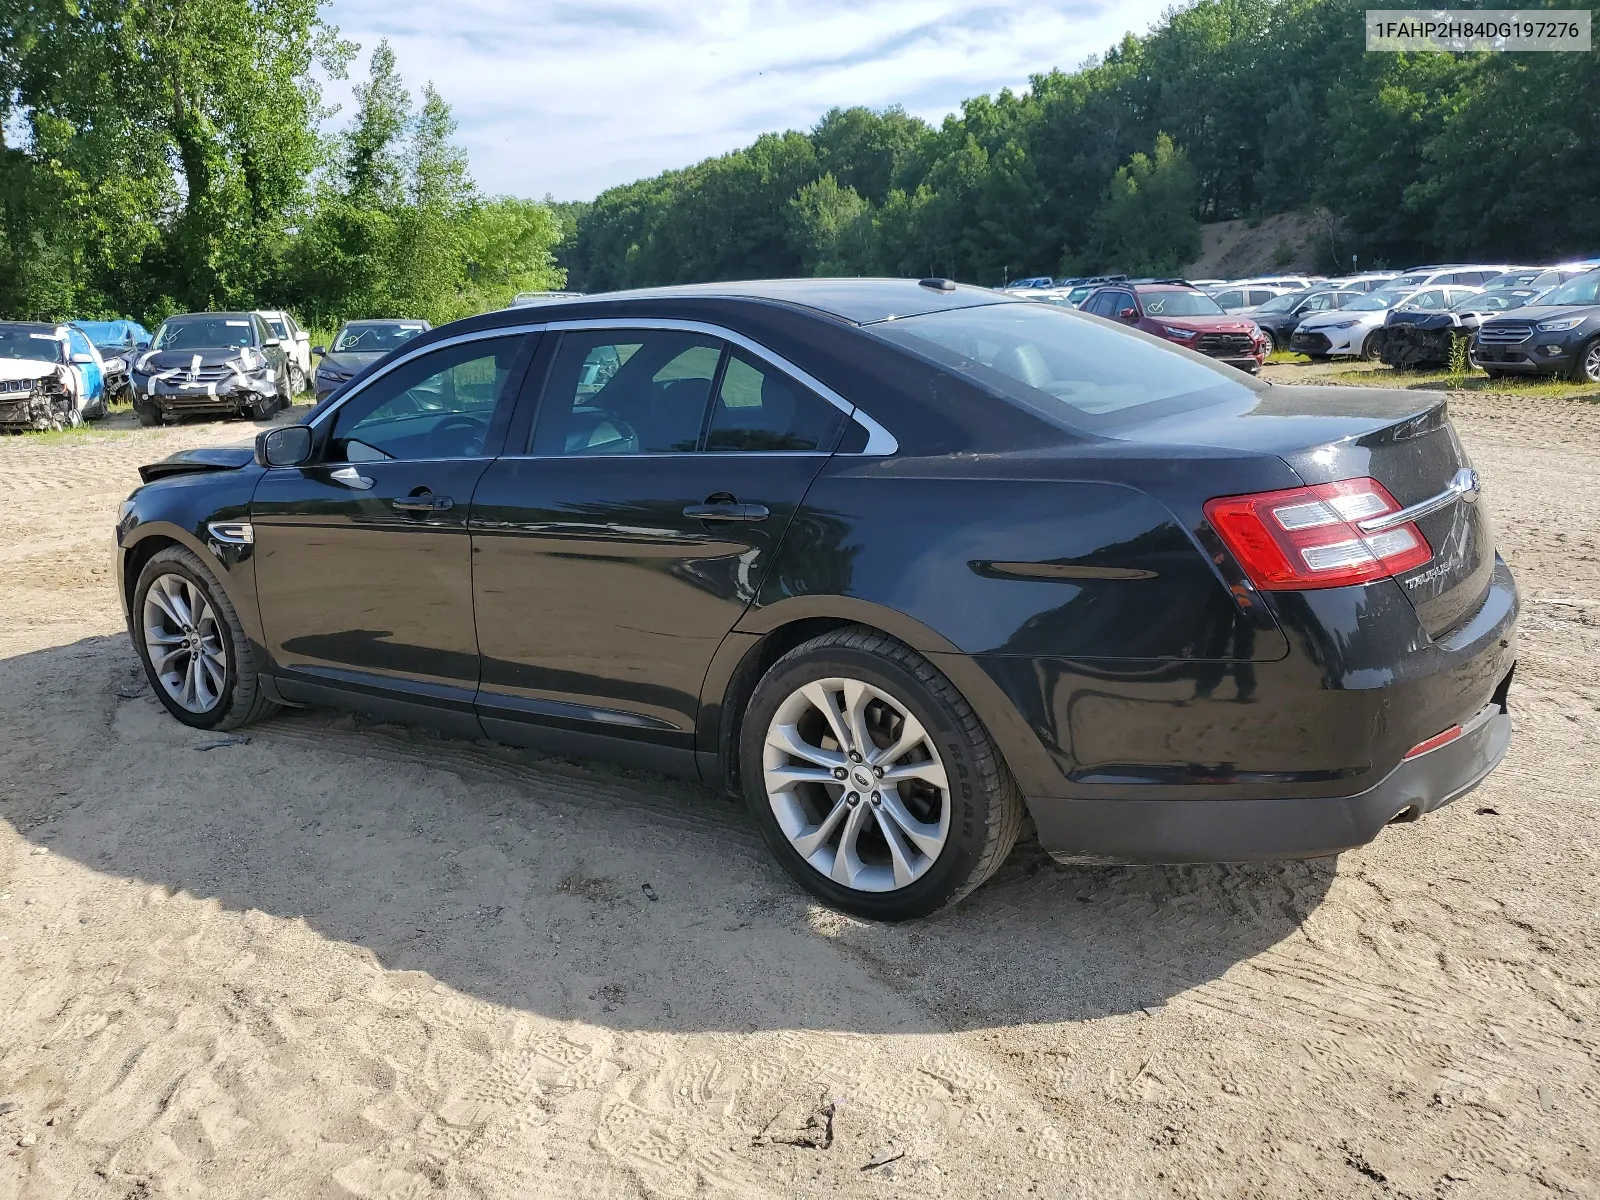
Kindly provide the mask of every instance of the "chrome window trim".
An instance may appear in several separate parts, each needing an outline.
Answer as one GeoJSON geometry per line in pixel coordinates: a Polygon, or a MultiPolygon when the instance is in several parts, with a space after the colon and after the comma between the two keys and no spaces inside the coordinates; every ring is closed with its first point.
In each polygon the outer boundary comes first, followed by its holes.
{"type": "MultiPolygon", "coordinates": [[[[868,414],[795,364],[738,332],[706,322],[644,317],[574,319],[504,326],[459,334],[418,348],[390,362],[382,371],[364,380],[309,424],[314,430],[335,416],[346,403],[386,376],[422,355],[472,341],[550,331],[628,329],[696,333],[722,339],[752,354],[807,387],[866,430],[868,438],[865,448],[847,455],[851,457],[894,455],[900,447],[892,434],[868,414]]],[[[643,455],[541,456],[508,454],[501,457],[527,458],[542,457],[639,458],[643,455]]],[[[730,454],[826,454],[821,451],[767,452],[718,451],[705,453],[730,454]]]]}

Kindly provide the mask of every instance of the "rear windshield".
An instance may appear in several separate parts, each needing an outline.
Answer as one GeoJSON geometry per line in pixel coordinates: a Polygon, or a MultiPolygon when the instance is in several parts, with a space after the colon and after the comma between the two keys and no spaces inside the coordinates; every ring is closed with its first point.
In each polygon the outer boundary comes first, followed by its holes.
{"type": "Polygon", "coordinates": [[[248,318],[219,316],[167,321],[161,326],[154,343],[155,350],[184,350],[254,345],[252,323],[248,318]]]}
{"type": "Polygon", "coordinates": [[[1241,373],[1160,340],[1071,310],[1013,303],[942,311],[867,325],[869,332],[971,379],[984,388],[1068,429],[1105,426],[1180,411],[1265,387],[1241,373]]]}
{"type": "Polygon", "coordinates": [[[385,352],[401,345],[423,332],[425,327],[419,322],[399,324],[367,325],[346,325],[339,333],[333,347],[333,352],[385,352]]]}

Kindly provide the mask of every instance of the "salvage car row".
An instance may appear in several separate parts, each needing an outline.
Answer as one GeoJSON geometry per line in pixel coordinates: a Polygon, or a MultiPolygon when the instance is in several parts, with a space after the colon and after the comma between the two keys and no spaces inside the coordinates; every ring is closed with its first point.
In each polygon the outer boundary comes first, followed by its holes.
{"type": "Polygon", "coordinates": [[[1600,383],[1600,269],[1592,260],[1551,266],[1443,264],[1333,279],[1282,276],[1233,282],[1107,277],[1049,289],[1036,280],[1007,290],[1041,302],[1080,309],[1127,324],[1254,373],[1274,350],[1290,350],[1317,359],[1353,357],[1409,368],[1475,365],[1492,377],[1511,374],[1562,375],[1579,382],[1600,383]]]}
{"type": "Polygon", "coordinates": [[[0,430],[46,430],[73,427],[105,416],[111,402],[130,401],[139,424],[150,426],[192,415],[221,415],[268,419],[312,386],[320,400],[388,352],[431,327],[425,320],[366,320],[345,323],[329,349],[310,345],[310,336],[286,310],[184,313],[164,320],[153,336],[137,321],[0,322],[0,430]]]}

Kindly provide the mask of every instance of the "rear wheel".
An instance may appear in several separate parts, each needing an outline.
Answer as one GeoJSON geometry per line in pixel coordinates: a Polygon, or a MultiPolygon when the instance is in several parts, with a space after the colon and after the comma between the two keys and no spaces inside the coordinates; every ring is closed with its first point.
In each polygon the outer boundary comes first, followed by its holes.
{"type": "Polygon", "coordinates": [[[189,726],[205,729],[231,729],[272,714],[278,707],[261,693],[256,660],[233,605],[206,565],[188,549],[172,546],[157,553],[143,569],[135,586],[132,607],[135,645],[156,695],[173,716],[189,726]]]}
{"type": "Polygon", "coordinates": [[[162,422],[162,415],[160,411],[154,404],[146,402],[142,404],[136,399],[134,403],[134,413],[139,425],[146,427],[159,426],[162,422]]]}
{"type": "Polygon", "coordinates": [[[289,396],[288,403],[292,404],[293,400],[303,393],[306,389],[307,383],[306,375],[298,363],[291,365],[289,373],[289,396]]]}
{"type": "Polygon", "coordinates": [[[1264,344],[1263,352],[1265,357],[1270,357],[1278,348],[1273,333],[1268,329],[1262,326],[1261,333],[1264,344]]]}
{"type": "Polygon", "coordinates": [[[924,916],[969,894],[993,874],[1017,840],[1023,812],[1021,795],[982,724],[960,693],[927,659],[878,631],[855,626],[817,637],[783,656],[760,681],[745,715],[740,746],[742,783],[749,807],[776,857],[797,882],[832,907],[872,919],[897,920],[924,916]]]}

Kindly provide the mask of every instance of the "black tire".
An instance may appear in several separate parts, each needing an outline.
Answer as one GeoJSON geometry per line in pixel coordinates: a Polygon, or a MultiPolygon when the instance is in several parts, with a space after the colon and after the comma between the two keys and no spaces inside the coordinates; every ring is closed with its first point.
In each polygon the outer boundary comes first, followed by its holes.
{"type": "Polygon", "coordinates": [[[757,685],[743,719],[739,749],[741,782],[748,806],[777,860],[798,883],[831,907],[868,919],[891,921],[923,917],[964,898],[986,881],[1001,865],[1019,837],[1024,810],[1023,799],[1000,754],[976,714],[954,685],[928,660],[900,642],[868,627],[852,626],[816,637],[788,652],[771,667],[757,685]],[[766,789],[764,766],[767,732],[779,710],[805,684],[836,677],[859,680],[886,694],[918,721],[937,748],[949,784],[942,802],[950,807],[946,840],[920,878],[893,890],[865,892],[829,878],[804,858],[781,827],[766,789]]]}
{"type": "Polygon", "coordinates": [[[285,403],[292,404],[294,399],[304,392],[306,388],[306,375],[298,364],[293,364],[289,372],[289,400],[285,403]]]}
{"type": "Polygon", "coordinates": [[[162,415],[159,409],[150,403],[142,404],[135,400],[134,405],[135,416],[140,426],[149,427],[159,426],[162,422],[162,415]]]}
{"type": "Polygon", "coordinates": [[[155,695],[173,716],[190,727],[212,730],[230,730],[262,719],[276,712],[280,706],[265,697],[260,685],[259,665],[230,598],[201,559],[184,547],[174,546],[158,551],[143,568],[135,585],[130,610],[130,635],[155,695]],[[192,583],[205,597],[226,636],[219,638],[226,660],[224,679],[216,704],[205,712],[190,711],[172,697],[152,662],[143,627],[143,615],[147,593],[160,578],[173,574],[192,583]]]}
{"type": "Polygon", "coordinates": [[[1502,370],[1484,367],[1483,369],[1486,376],[1489,380],[1494,381],[1500,380],[1506,378],[1509,373],[1502,370]]]}
{"type": "Polygon", "coordinates": [[[1584,384],[1600,384],[1600,334],[1589,339],[1579,350],[1572,369],[1572,379],[1576,382],[1584,384]]]}
{"type": "Polygon", "coordinates": [[[1361,361],[1373,361],[1380,358],[1383,339],[1382,330],[1374,330],[1365,337],[1358,356],[1361,361]]]}

